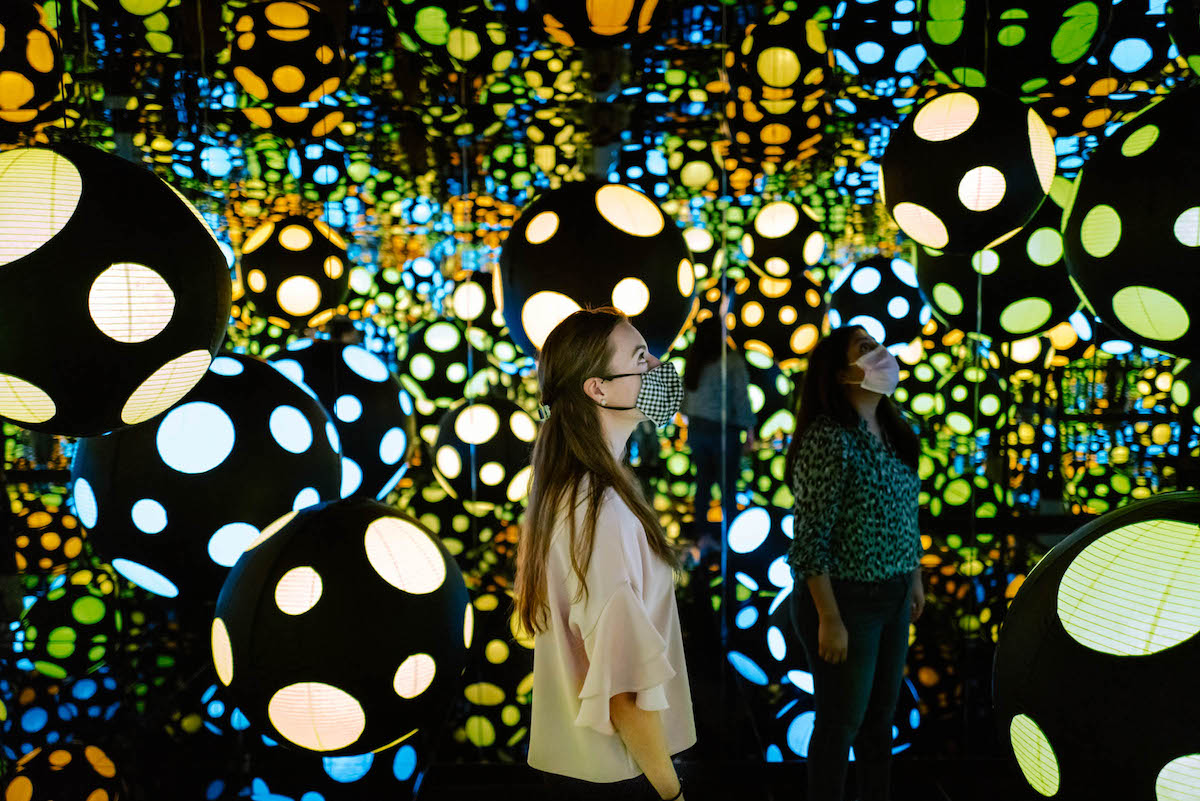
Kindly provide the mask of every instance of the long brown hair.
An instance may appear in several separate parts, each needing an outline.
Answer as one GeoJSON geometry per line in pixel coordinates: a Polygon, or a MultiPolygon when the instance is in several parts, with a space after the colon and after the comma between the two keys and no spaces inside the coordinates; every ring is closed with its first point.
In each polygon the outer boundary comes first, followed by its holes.
{"type": "Polygon", "coordinates": [[[572,568],[579,581],[582,595],[587,593],[586,576],[592,553],[600,504],[607,489],[612,488],[641,522],[650,548],[673,568],[678,561],[654,511],[643,494],[632,471],[614,458],[605,439],[596,403],[584,392],[584,383],[589,377],[609,375],[613,354],[608,335],[628,317],[616,309],[607,307],[576,311],[551,331],[540,352],[538,377],[542,403],[551,406],[551,415],[541,426],[532,450],[532,474],[527,507],[517,551],[514,605],[519,623],[530,635],[546,629],[548,612],[546,565],[551,540],[559,513],[567,514],[572,568]],[[575,513],[582,479],[589,478],[583,531],[576,531],[575,513]],[[563,511],[564,498],[570,502],[563,511]]]}
{"type": "MultiPolygon", "coordinates": [[[[860,415],[837,380],[838,371],[849,366],[847,350],[855,332],[865,330],[862,326],[852,325],[833,329],[817,343],[810,355],[804,378],[801,396],[795,416],[796,423],[787,455],[786,475],[791,476],[803,434],[818,415],[825,414],[851,430],[858,426],[860,415]]],[[[916,434],[901,411],[889,397],[885,396],[880,399],[877,409],[878,420],[887,437],[894,444],[898,457],[915,471],[918,467],[920,445],[916,434]]]]}

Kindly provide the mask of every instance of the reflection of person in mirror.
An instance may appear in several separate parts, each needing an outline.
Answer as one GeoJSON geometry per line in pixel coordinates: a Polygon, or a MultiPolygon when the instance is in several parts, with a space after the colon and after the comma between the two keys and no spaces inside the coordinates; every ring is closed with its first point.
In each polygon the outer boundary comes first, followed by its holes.
{"type": "Polygon", "coordinates": [[[696,735],[675,592],[675,555],[656,514],[624,460],[634,428],[646,421],[660,429],[676,415],[684,389],[674,367],[651,354],[644,339],[620,311],[608,308],[575,312],[558,325],[545,340],[538,363],[542,425],[534,445],[529,499],[518,549],[514,599],[517,625],[534,635],[534,679],[528,764],[542,772],[554,799],[682,799],[685,794],[671,757],[695,744],[696,735]]]}
{"type": "Polygon", "coordinates": [[[904,674],[911,623],[923,613],[924,595],[919,564],[923,549],[918,528],[918,440],[915,432],[889,397],[899,384],[897,359],[859,325],[835,329],[816,345],[810,356],[786,467],[795,497],[794,535],[788,556],[794,579],[790,612],[813,678],[816,721],[808,749],[808,800],[841,801],[847,772],[849,748],[854,746],[862,801],[886,801],[889,797],[892,723],[904,674]]]}
{"type": "Polygon", "coordinates": [[[720,318],[713,316],[697,324],[694,339],[686,355],[684,374],[685,395],[682,410],[688,421],[687,438],[696,472],[695,519],[697,538],[697,560],[702,562],[721,550],[722,523],[727,528],[736,514],[735,496],[743,452],[752,451],[757,445],[755,430],[757,422],[749,397],[749,374],[743,355],[732,347],[723,329],[720,318]],[[711,520],[710,509],[714,483],[718,485],[721,499],[721,519],[711,520]]]}

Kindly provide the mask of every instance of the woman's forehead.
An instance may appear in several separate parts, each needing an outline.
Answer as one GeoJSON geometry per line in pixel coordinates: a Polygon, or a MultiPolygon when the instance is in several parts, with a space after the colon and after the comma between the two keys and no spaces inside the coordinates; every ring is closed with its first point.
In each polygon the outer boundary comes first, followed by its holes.
{"type": "Polygon", "coordinates": [[[640,345],[645,345],[644,340],[640,333],[629,322],[622,322],[615,327],[612,334],[614,344],[618,346],[617,356],[629,356],[634,348],[640,345]]]}

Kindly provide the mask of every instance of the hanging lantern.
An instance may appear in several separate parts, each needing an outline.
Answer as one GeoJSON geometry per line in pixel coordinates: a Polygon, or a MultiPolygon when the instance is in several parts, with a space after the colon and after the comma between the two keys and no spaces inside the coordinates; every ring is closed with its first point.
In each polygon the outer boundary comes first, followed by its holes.
{"type": "Polygon", "coordinates": [[[783,369],[790,372],[801,367],[801,358],[807,355],[818,341],[826,310],[820,285],[805,274],[781,279],[751,275],[737,281],[734,289],[736,309],[726,313],[726,328],[738,347],[748,351],[756,351],[772,359],[783,369]]]}
{"type": "Polygon", "coordinates": [[[10,2],[0,9],[0,128],[28,125],[47,115],[54,101],[59,98],[63,74],[62,50],[56,30],[51,26],[41,4],[30,2],[10,2]]]}
{"type": "Polygon", "coordinates": [[[1077,177],[1072,198],[1068,199],[1063,228],[1068,271],[1081,297],[1096,315],[1132,340],[1181,357],[1200,358],[1200,329],[1190,318],[1200,306],[1200,283],[1192,272],[1178,267],[1193,260],[1200,243],[1200,206],[1193,197],[1193,188],[1200,175],[1188,133],[1200,120],[1196,105],[1200,94],[1191,89],[1174,92],[1128,122],[1098,147],[1077,177]]]}
{"type": "Polygon", "coordinates": [[[233,20],[230,59],[232,76],[252,98],[273,106],[296,106],[302,103],[314,103],[334,93],[341,84],[342,50],[329,19],[315,4],[301,0],[257,0],[240,12],[233,20]]]}
{"type": "Polygon", "coordinates": [[[176,404],[203,375],[224,337],[232,292],[227,260],[206,224],[181,195],[150,172],[111,155],[77,144],[45,149],[15,149],[0,154],[0,356],[0,414],[29,429],[88,437],[146,421],[176,404]]]}
{"type": "Polygon", "coordinates": [[[433,451],[434,474],[447,490],[474,514],[512,506],[526,498],[531,474],[529,459],[536,428],[531,415],[507,400],[488,397],[470,401],[464,400],[452,407],[442,418],[433,451]]]}
{"type": "Polygon", "coordinates": [[[349,274],[344,239],[324,221],[293,215],[276,222],[267,223],[255,230],[246,240],[242,248],[241,269],[248,299],[258,314],[281,328],[315,327],[332,318],[336,307],[344,301],[349,289],[349,274]]]}
{"type": "Polygon", "coordinates": [[[649,33],[655,21],[654,16],[660,5],[659,0],[631,0],[627,2],[586,2],[571,0],[567,2],[540,0],[537,5],[544,31],[556,43],[563,46],[612,47],[649,33]]]}
{"type": "Polygon", "coordinates": [[[839,274],[833,284],[829,315],[831,329],[849,325],[860,325],[878,342],[886,347],[907,344],[920,335],[922,329],[932,315],[918,287],[916,272],[912,264],[902,259],[877,256],[862,261],[839,274]]]}
{"type": "Polygon", "coordinates": [[[1014,99],[981,90],[959,90],[937,95],[910,113],[892,136],[882,160],[882,193],[885,206],[904,233],[923,246],[949,252],[971,252],[995,246],[1017,233],[1033,215],[1049,191],[1055,168],[1054,144],[1040,116],[1014,99]]]}
{"type": "Polygon", "coordinates": [[[754,214],[741,239],[741,248],[752,268],[760,277],[781,278],[795,277],[819,263],[825,256],[827,245],[826,237],[819,227],[811,209],[782,200],[765,204],[754,214]]]}

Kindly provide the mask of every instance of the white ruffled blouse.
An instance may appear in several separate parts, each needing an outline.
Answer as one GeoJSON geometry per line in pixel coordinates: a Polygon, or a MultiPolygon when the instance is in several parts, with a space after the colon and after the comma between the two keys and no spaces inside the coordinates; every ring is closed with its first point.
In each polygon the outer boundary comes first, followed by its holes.
{"type": "MultiPolygon", "coordinates": [[[[643,773],[610,723],[609,699],[622,692],[637,692],[636,704],[644,710],[661,710],[669,754],[676,754],[694,745],[696,736],[672,571],[650,548],[640,521],[611,488],[600,506],[592,557],[587,572],[588,594],[574,603],[579,585],[571,566],[569,529],[561,514],[550,545],[547,566],[549,615],[547,630],[536,635],[529,764],[536,769],[594,782],[615,782],[637,777],[643,773]]],[[[583,530],[586,505],[582,486],[576,513],[577,531],[583,530]]]]}

